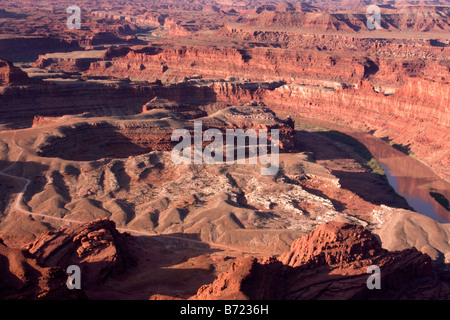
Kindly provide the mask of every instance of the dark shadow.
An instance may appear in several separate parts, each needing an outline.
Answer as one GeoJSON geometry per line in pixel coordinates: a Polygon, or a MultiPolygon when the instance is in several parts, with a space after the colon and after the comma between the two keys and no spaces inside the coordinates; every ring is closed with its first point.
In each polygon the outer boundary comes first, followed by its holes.
{"type": "Polygon", "coordinates": [[[329,197],[321,191],[313,188],[307,187],[309,186],[302,185],[302,188],[309,193],[331,201],[335,209],[340,212],[344,211],[347,208],[345,204],[344,203],[340,201],[329,197]]]}
{"type": "Polygon", "coordinates": [[[397,9],[396,7],[391,4],[377,4],[380,8],[391,9],[397,9]]]}
{"type": "Polygon", "coordinates": [[[240,220],[234,213],[230,213],[230,217],[239,227],[239,228],[243,229],[247,229],[245,227],[240,220]]]}
{"type": "Polygon", "coordinates": [[[122,199],[116,199],[115,201],[124,212],[125,212],[126,216],[125,224],[127,224],[134,219],[136,215],[135,208],[135,203],[132,203],[122,199]]]}
{"type": "Polygon", "coordinates": [[[139,145],[130,138],[121,133],[120,129],[106,122],[94,126],[87,123],[80,123],[75,127],[64,127],[60,129],[63,137],[55,136],[49,137],[45,144],[40,146],[40,150],[38,150],[38,155],[44,157],[57,157],[65,160],[84,161],[92,161],[107,158],[127,158],[130,156],[135,156],[147,153],[152,151],[152,146],[143,144],[139,145]]]}
{"type": "MultiPolygon", "coordinates": [[[[339,170],[331,168],[331,173],[339,179],[341,187],[351,191],[356,194],[364,200],[377,205],[385,204],[393,207],[400,208],[411,209],[404,198],[398,196],[394,189],[390,186],[385,176],[376,173],[372,173],[370,168],[367,164],[373,157],[370,151],[360,142],[356,139],[340,132],[331,130],[333,131],[321,131],[317,132],[297,131],[298,151],[311,153],[316,161],[324,160],[353,159],[366,168],[367,172],[359,172],[339,170]],[[351,153],[339,147],[337,143],[345,145],[351,153]]],[[[344,207],[334,200],[330,199],[337,206],[336,209],[344,207]]],[[[328,166],[325,162],[324,167],[328,166]]]]}
{"type": "Polygon", "coordinates": [[[23,19],[28,17],[28,15],[23,13],[11,12],[7,11],[4,9],[0,9],[0,18],[2,19],[6,18],[7,19],[23,19]]]}
{"type": "Polygon", "coordinates": [[[394,143],[396,144],[392,144],[392,147],[405,154],[406,155],[411,155],[412,152],[410,148],[411,146],[411,144],[406,145],[398,144],[394,143]]]}
{"type": "Polygon", "coordinates": [[[33,62],[37,60],[40,55],[56,52],[67,52],[84,50],[78,43],[77,41],[63,40],[50,37],[44,38],[36,36],[37,37],[21,37],[1,39],[0,42],[0,57],[1,57],[12,62],[33,62]]]}
{"type": "Polygon", "coordinates": [[[250,42],[246,44],[250,45],[248,46],[252,48],[257,47],[257,48],[262,47],[269,47],[269,45],[265,43],[255,42],[250,42]]]}
{"type": "MultiPolygon", "coordinates": [[[[387,136],[380,138],[380,139],[388,143],[394,148],[399,151],[408,156],[412,154],[411,148],[411,144],[404,145],[395,143],[392,143],[392,139],[391,139],[387,136]]],[[[373,134],[372,132],[371,134],[373,134]]]]}
{"type": "Polygon", "coordinates": [[[92,299],[127,299],[148,300],[151,295],[158,294],[181,298],[187,298],[195,294],[202,285],[212,283],[216,277],[212,264],[205,267],[200,263],[198,267],[189,268],[177,266],[200,256],[207,256],[223,250],[212,248],[201,240],[198,234],[190,234],[175,233],[171,234],[163,234],[152,236],[135,236],[127,238],[126,243],[128,249],[127,253],[135,261],[134,265],[127,268],[124,273],[111,277],[111,283],[121,282],[120,286],[109,285],[109,279],[103,284],[89,286],[86,290],[88,297],[92,299]]]}
{"type": "MultiPolygon", "coordinates": [[[[365,26],[366,29],[367,27],[367,20],[369,15],[365,14],[355,14],[353,15],[359,22],[359,23],[365,26]]],[[[358,31],[362,29],[360,26],[360,29],[358,31]]]]}
{"type": "Polygon", "coordinates": [[[430,45],[434,47],[447,47],[448,45],[436,39],[431,39],[430,41],[430,45]]]}
{"type": "Polygon", "coordinates": [[[157,208],[149,213],[150,217],[150,221],[152,222],[153,226],[153,228],[157,228],[159,226],[159,222],[160,212],[157,208]]]}
{"type": "Polygon", "coordinates": [[[164,51],[163,49],[158,47],[159,46],[153,45],[149,47],[145,47],[140,49],[135,50],[135,53],[143,54],[148,55],[156,55],[164,51]]]}
{"type": "Polygon", "coordinates": [[[399,22],[396,16],[394,15],[384,14],[386,15],[382,15],[383,18],[381,20],[381,27],[386,30],[391,29],[390,26],[394,27],[395,29],[399,29],[398,22],[399,22]]]}
{"type": "MultiPolygon", "coordinates": [[[[373,157],[371,153],[366,146],[356,139],[350,136],[335,130],[325,131],[313,133],[319,137],[327,139],[332,142],[336,142],[341,143],[351,148],[354,153],[361,157],[363,161],[370,161],[373,157]]],[[[351,158],[346,152],[340,149],[335,146],[337,152],[347,156],[347,158],[351,158]]]]}
{"type": "Polygon", "coordinates": [[[368,58],[366,58],[366,60],[364,64],[363,63],[364,69],[364,74],[363,78],[367,78],[370,76],[374,75],[379,71],[379,67],[375,62],[368,58]]]}
{"type": "Polygon", "coordinates": [[[442,194],[437,192],[431,191],[429,193],[433,199],[437,202],[448,211],[450,211],[450,204],[448,199],[442,194]]]}
{"type": "Polygon", "coordinates": [[[349,19],[349,15],[347,14],[333,14],[331,15],[339,21],[339,22],[343,23],[353,30],[354,31],[358,32],[359,31],[362,29],[361,27],[353,24],[349,19]]]}
{"type": "Polygon", "coordinates": [[[378,205],[384,204],[396,208],[411,209],[406,200],[398,195],[383,176],[376,174],[365,172],[335,171],[331,173],[339,179],[341,187],[351,191],[356,194],[364,200],[371,203],[378,205]]]}
{"type": "Polygon", "coordinates": [[[177,210],[180,216],[181,221],[185,221],[184,220],[187,216],[189,214],[189,210],[185,208],[177,208],[177,210]]]}
{"type": "MultiPolygon", "coordinates": [[[[92,82],[80,82],[75,84],[71,83],[60,83],[56,84],[48,83],[39,85],[39,92],[37,96],[35,90],[30,90],[26,87],[13,88],[0,95],[0,124],[8,128],[15,129],[31,127],[35,116],[50,117],[60,117],[66,115],[89,113],[93,117],[128,116],[140,114],[144,105],[156,97],[169,100],[182,105],[200,106],[217,102],[217,95],[212,87],[205,85],[198,85],[194,83],[178,83],[164,86],[156,83],[141,83],[137,86],[124,82],[117,86],[115,86],[92,82]],[[52,101],[51,105],[47,101],[52,101]],[[94,93],[95,99],[92,98],[94,93]]],[[[254,85],[256,91],[258,86],[254,85]]]]}
{"type": "Polygon", "coordinates": [[[323,138],[330,134],[319,132],[296,131],[297,141],[297,148],[299,152],[312,152],[315,160],[322,160],[345,159],[350,159],[349,155],[345,153],[340,150],[331,142],[323,138]]]}
{"type": "Polygon", "coordinates": [[[247,51],[243,49],[238,49],[238,51],[241,55],[242,59],[244,62],[244,63],[248,63],[251,59],[252,58],[248,51],[247,51]]]}
{"type": "Polygon", "coordinates": [[[155,164],[151,167],[146,168],[140,175],[139,178],[141,180],[145,180],[150,176],[158,176],[164,168],[164,163],[160,162],[155,164]]]}
{"type": "Polygon", "coordinates": [[[120,188],[124,189],[129,192],[130,186],[131,178],[126,172],[125,167],[123,162],[119,160],[114,160],[110,169],[112,173],[116,176],[120,188]]]}
{"type": "Polygon", "coordinates": [[[73,167],[75,166],[68,164],[64,169],[64,173],[68,175],[74,176],[77,181],[79,176],[80,176],[81,172],[77,167],[73,167]]]}
{"type": "Polygon", "coordinates": [[[51,177],[53,184],[58,191],[58,195],[59,193],[66,201],[71,202],[72,198],[70,194],[70,190],[68,186],[67,186],[61,173],[57,171],[53,171],[51,175],[51,177]]]}

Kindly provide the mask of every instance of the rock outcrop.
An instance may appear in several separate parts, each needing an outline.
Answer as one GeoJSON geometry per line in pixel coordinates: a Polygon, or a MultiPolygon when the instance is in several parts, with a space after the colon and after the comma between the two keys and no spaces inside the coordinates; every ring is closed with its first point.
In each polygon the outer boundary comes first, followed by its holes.
{"type": "Polygon", "coordinates": [[[15,66],[10,62],[6,60],[0,59],[0,86],[4,86],[21,85],[26,84],[31,82],[27,74],[19,68],[15,66]]]}
{"type": "Polygon", "coordinates": [[[81,81],[60,86],[48,84],[41,85],[0,87],[0,124],[6,124],[15,128],[32,126],[34,116],[53,117],[65,115],[80,114],[86,112],[99,116],[118,116],[138,114],[142,112],[142,106],[156,97],[158,97],[184,104],[207,104],[215,101],[215,95],[213,89],[207,86],[198,86],[194,84],[176,84],[164,86],[157,84],[129,85],[125,83],[122,87],[120,82],[85,83],[81,81]]]}
{"type": "Polygon", "coordinates": [[[88,298],[86,291],[92,286],[100,285],[108,278],[122,273],[135,262],[128,254],[126,246],[126,236],[119,233],[111,220],[103,219],[64,228],[54,232],[46,232],[39,236],[35,241],[24,246],[20,249],[8,248],[0,238],[0,270],[2,274],[0,281],[0,299],[23,299],[32,300],[36,299],[67,300],[88,298]],[[80,267],[81,273],[81,290],[72,290],[68,288],[66,283],[68,279],[67,268],[72,265],[80,267]]]}
{"type": "Polygon", "coordinates": [[[71,265],[76,265],[80,267],[81,273],[82,288],[92,284],[100,283],[109,277],[124,272],[127,267],[133,262],[127,255],[127,251],[124,236],[118,232],[113,221],[106,219],[102,219],[65,228],[55,232],[47,232],[43,234],[34,241],[23,248],[26,254],[36,260],[39,265],[49,268],[63,268],[64,270],[71,265]]]}
{"type": "Polygon", "coordinates": [[[414,249],[408,249],[398,252],[390,252],[382,248],[375,236],[361,226],[343,223],[331,222],[320,226],[306,236],[294,241],[289,252],[285,252],[278,258],[273,257],[261,259],[247,257],[234,263],[230,271],[220,274],[212,284],[203,286],[192,299],[287,299],[291,300],[318,299],[449,299],[450,292],[445,284],[434,276],[430,257],[414,249]],[[367,283],[371,282],[374,276],[369,266],[379,266],[381,289],[369,289],[367,283]]]}
{"type": "Polygon", "coordinates": [[[363,63],[356,63],[351,57],[339,56],[319,55],[306,52],[285,51],[272,48],[241,48],[227,47],[221,48],[198,46],[184,46],[160,47],[156,46],[137,50],[120,50],[121,56],[119,56],[119,49],[109,55],[115,58],[105,61],[93,62],[86,74],[93,76],[127,75],[133,78],[158,79],[166,79],[170,80],[201,75],[205,78],[223,79],[231,76],[245,78],[255,81],[279,80],[290,81],[291,78],[300,79],[311,77],[316,80],[339,81],[352,84],[357,79],[361,79],[365,73],[363,63]]]}
{"type": "Polygon", "coordinates": [[[234,37],[242,36],[245,41],[276,43],[286,41],[285,49],[265,47],[250,47],[154,46],[143,49],[115,50],[106,61],[94,62],[86,73],[92,76],[128,75],[136,79],[179,81],[184,78],[225,79],[204,84],[200,80],[198,83],[210,88],[214,100],[234,104],[258,100],[273,108],[331,122],[345,124],[356,130],[372,131],[378,137],[387,137],[395,143],[407,147],[445,180],[450,177],[448,170],[448,130],[450,123],[448,108],[450,88],[448,84],[448,46],[439,46],[428,40],[402,39],[390,39],[372,40],[347,36],[283,34],[265,33],[261,35],[256,31],[249,37],[243,36],[245,31],[230,28],[229,34],[234,37]],[[294,49],[300,46],[306,50],[300,51],[294,49]],[[374,53],[365,55],[356,52],[374,53]]]}
{"type": "MultiPolygon", "coordinates": [[[[361,14],[349,13],[325,13],[317,14],[317,12],[295,12],[295,10],[281,10],[278,7],[276,11],[270,11],[266,10],[260,13],[257,17],[249,19],[247,26],[267,27],[278,28],[294,28],[302,30],[309,30],[315,32],[335,31],[344,32],[359,32],[368,30],[366,19],[362,18],[361,14]]],[[[391,10],[384,8],[382,24],[380,22],[380,30],[396,31],[400,30],[404,31],[449,32],[450,26],[447,22],[449,11],[448,7],[428,6],[416,6],[414,7],[409,7],[398,10],[391,10]]]]}
{"type": "MultiPolygon", "coordinates": [[[[257,132],[262,129],[268,131],[268,140],[272,139],[270,133],[275,129],[279,131],[279,146],[281,151],[288,152],[293,150],[295,145],[294,122],[288,119],[284,120],[277,118],[270,109],[260,106],[239,106],[226,108],[210,115],[190,120],[185,120],[186,114],[196,117],[207,114],[192,106],[185,108],[176,104],[153,99],[150,103],[144,105],[145,113],[139,116],[108,121],[99,118],[75,119],[71,122],[57,127],[58,134],[49,135],[36,148],[38,155],[46,157],[56,157],[78,161],[95,160],[108,157],[115,157],[122,158],[147,153],[151,151],[171,151],[178,142],[172,140],[173,130],[183,128],[189,130],[192,138],[190,142],[194,143],[194,121],[202,121],[202,136],[207,129],[218,129],[225,135],[227,129],[253,129],[257,132]],[[101,140],[92,137],[102,136],[101,140]],[[161,108],[167,103],[168,108],[161,108]]],[[[39,123],[40,119],[45,124],[45,118],[35,119],[35,123],[39,123]]],[[[210,144],[204,141],[203,146],[210,144]]]]}
{"type": "Polygon", "coordinates": [[[63,269],[59,267],[46,267],[42,266],[33,258],[29,256],[19,249],[15,249],[7,247],[0,238],[0,270],[1,274],[0,281],[0,300],[15,300],[20,299],[33,300],[78,299],[84,297],[83,292],[76,290],[69,290],[66,285],[67,275],[63,269]]]}
{"type": "MultiPolygon", "coordinates": [[[[99,288],[93,298],[102,298],[103,290],[118,290],[111,296],[130,297],[131,291],[146,299],[150,294],[189,296],[202,284],[211,282],[212,276],[228,268],[234,257],[246,256],[249,251],[259,255],[239,260],[212,284],[201,288],[193,299],[386,299],[449,298],[448,287],[435,267],[437,263],[449,265],[448,227],[416,216],[407,211],[389,217],[382,205],[408,207],[379,175],[370,173],[357,149],[313,131],[308,122],[337,130],[369,133],[418,158],[446,180],[450,179],[449,9],[445,0],[433,0],[433,5],[413,5],[406,0],[390,0],[382,6],[381,30],[367,30],[367,1],[340,0],[336,1],[314,0],[303,3],[274,0],[266,4],[254,0],[208,2],[204,0],[139,0],[128,2],[101,0],[95,7],[87,0],[77,1],[82,10],[82,29],[73,30],[67,25],[69,0],[43,4],[38,10],[32,0],[3,0],[0,16],[0,99],[1,233],[7,244],[22,244],[37,236],[37,240],[18,251],[0,244],[0,297],[9,299],[82,298],[83,292],[67,292],[65,271],[68,265],[80,265],[87,296],[99,288]],[[175,164],[169,155],[175,144],[170,137],[176,128],[187,129],[193,137],[194,121],[203,121],[202,134],[208,129],[280,129],[281,151],[277,175],[260,175],[263,163],[202,165],[175,164]],[[102,282],[129,267],[125,237],[114,226],[156,236],[136,239],[133,252],[141,258],[140,275],[135,269],[102,288],[102,282]],[[330,223],[297,240],[319,224],[331,221],[355,222],[378,229],[383,248],[369,231],[355,225],[330,223]],[[375,265],[381,269],[381,290],[368,290],[368,267],[375,265]],[[273,110],[300,118],[296,133],[293,119],[278,119],[273,110]],[[226,251],[226,261],[204,249],[206,245],[226,251]],[[76,224],[58,231],[41,234],[42,230],[54,230],[63,223],[76,224]],[[174,241],[196,252],[188,250],[172,250],[174,241]],[[187,282],[191,283],[180,290],[172,288],[187,282]]],[[[427,196],[436,186],[423,177],[421,186],[427,196]]],[[[403,164],[405,172],[418,172],[403,164]]]]}

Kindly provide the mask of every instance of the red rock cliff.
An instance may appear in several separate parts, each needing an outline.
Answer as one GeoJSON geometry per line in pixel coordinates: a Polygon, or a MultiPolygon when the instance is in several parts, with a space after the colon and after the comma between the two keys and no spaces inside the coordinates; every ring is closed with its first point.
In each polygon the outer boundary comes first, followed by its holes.
{"type": "Polygon", "coordinates": [[[248,299],[252,300],[273,299],[286,299],[293,300],[316,299],[420,299],[428,298],[437,299],[448,299],[450,292],[439,279],[436,283],[432,271],[431,258],[414,249],[410,249],[399,252],[392,252],[382,249],[376,238],[368,231],[357,225],[332,222],[318,227],[309,234],[295,241],[292,245],[290,251],[285,253],[278,259],[272,258],[258,259],[249,257],[236,261],[228,272],[220,274],[212,284],[203,286],[192,299],[248,299]],[[367,273],[368,267],[376,264],[380,269],[381,289],[368,289],[367,281],[371,273],[367,273]],[[421,282],[420,288],[415,284],[421,282]]]}

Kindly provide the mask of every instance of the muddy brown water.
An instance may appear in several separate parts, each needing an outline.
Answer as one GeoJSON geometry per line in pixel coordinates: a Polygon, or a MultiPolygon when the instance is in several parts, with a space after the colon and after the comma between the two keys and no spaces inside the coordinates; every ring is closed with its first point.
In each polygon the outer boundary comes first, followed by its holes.
{"type": "Polygon", "coordinates": [[[430,195],[430,191],[439,193],[450,201],[450,183],[441,178],[437,175],[428,167],[418,160],[401,152],[393,147],[389,143],[365,133],[345,132],[357,139],[366,146],[383,168],[385,170],[387,178],[391,186],[395,189],[397,193],[404,197],[413,209],[438,221],[446,223],[450,222],[450,212],[430,195]]]}
{"type": "Polygon", "coordinates": [[[405,198],[409,205],[416,211],[442,223],[450,223],[450,212],[430,195],[430,191],[438,193],[442,195],[450,202],[450,183],[440,177],[424,164],[418,160],[396,149],[387,142],[368,133],[358,132],[347,127],[332,123],[315,119],[300,117],[293,115],[292,117],[302,123],[326,128],[344,133],[356,139],[366,146],[385,171],[389,183],[399,195],[405,198]]]}

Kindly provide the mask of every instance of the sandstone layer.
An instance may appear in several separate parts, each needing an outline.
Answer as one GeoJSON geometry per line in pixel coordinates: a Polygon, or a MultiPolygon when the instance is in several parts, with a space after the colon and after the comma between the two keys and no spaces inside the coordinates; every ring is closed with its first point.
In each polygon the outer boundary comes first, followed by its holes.
{"type": "Polygon", "coordinates": [[[283,254],[278,258],[259,259],[248,257],[234,263],[230,270],[220,275],[211,285],[203,286],[192,299],[248,299],[252,300],[281,299],[297,300],[314,299],[447,299],[450,293],[445,283],[441,281],[435,284],[435,276],[432,270],[430,257],[412,249],[396,252],[392,252],[382,249],[376,238],[368,231],[359,226],[348,224],[328,223],[318,227],[307,235],[293,242],[290,251],[283,254]],[[374,265],[380,268],[380,289],[369,289],[367,284],[369,276],[368,267],[374,265]]]}
{"type": "Polygon", "coordinates": [[[58,268],[44,267],[38,264],[35,259],[28,257],[20,250],[7,247],[2,241],[0,244],[0,269],[2,273],[2,277],[0,281],[0,299],[4,300],[31,299],[73,299],[82,298],[82,295],[76,292],[68,290],[66,286],[67,275],[62,268],[58,268]]]}
{"type": "Polygon", "coordinates": [[[4,60],[0,59],[0,86],[23,85],[31,82],[27,74],[19,68],[15,67],[11,62],[4,60]]]}
{"type": "MultiPolygon", "coordinates": [[[[86,121],[72,121],[56,128],[58,134],[46,137],[36,148],[37,155],[45,157],[56,157],[69,160],[87,161],[105,158],[123,158],[147,153],[151,151],[171,151],[178,142],[172,139],[172,135],[175,129],[187,129],[191,137],[189,143],[193,145],[195,136],[199,135],[203,138],[207,130],[212,129],[219,130],[223,136],[222,141],[226,143],[226,130],[242,130],[246,132],[253,129],[256,134],[260,130],[267,130],[268,143],[270,143],[272,130],[278,130],[279,134],[278,148],[283,152],[292,151],[295,145],[294,126],[292,121],[278,119],[270,109],[256,106],[238,106],[228,108],[204,117],[198,116],[204,114],[197,109],[196,123],[201,123],[200,131],[196,133],[195,122],[183,120],[187,110],[184,108],[180,114],[175,111],[182,109],[177,106],[166,108],[152,108],[152,103],[148,103],[143,107],[147,110],[143,115],[114,121],[106,121],[100,118],[90,118],[86,121]],[[92,141],[92,136],[102,136],[101,141],[92,141]]],[[[209,144],[206,140],[201,144],[205,146],[209,144]]],[[[46,120],[37,120],[37,124],[46,120]]],[[[190,109],[195,111],[195,107],[190,109]]],[[[248,145],[248,141],[243,142],[248,145]]]]}
{"type": "Polygon", "coordinates": [[[65,228],[57,231],[44,233],[33,242],[26,245],[21,249],[8,248],[2,241],[0,245],[1,268],[4,275],[0,284],[0,299],[45,299],[56,300],[83,299],[87,298],[85,291],[91,285],[104,282],[107,278],[124,272],[131,262],[126,252],[124,236],[118,233],[113,222],[106,220],[100,220],[65,228]],[[71,265],[79,266],[81,270],[81,290],[70,290],[66,284],[68,277],[66,270],[71,265]]]}
{"type": "Polygon", "coordinates": [[[74,265],[80,267],[83,276],[81,286],[84,287],[94,283],[102,282],[110,276],[119,274],[124,272],[131,262],[130,257],[127,256],[127,250],[124,238],[117,230],[114,222],[104,219],[61,229],[55,232],[48,232],[43,234],[32,243],[25,245],[23,250],[35,259],[39,265],[50,267],[63,267],[74,265]]]}
{"type": "Polygon", "coordinates": [[[309,51],[301,52],[290,50],[259,48],[246,49],[232,48],[167,48],[131,51],[121,57],[116,55],[106,65],[103,61],[93,63],[87,73],[93,75],[130,74],[136,79],[181,79],[185,77],[221,78],[240,77],[254,81],[279,80],[283,85],[273,83],[271,87],[259,86],[255,90],[247,84],[231,83],[215,83],[212,87],[216,95],[216,100],[227,102],[239,95],[240,99],[260,100],[276,109],[330,121],[343,123],[355,129],[373,132],[378,137],[387,137],[397,144],[410,147],[411,151],[445,179],[449,180],[447,143],[450,122],[448,109],[450,88],[447,81],[448,77],[448,47],[420,47],[435,58],[413,60],[400,44],[396,46],[388,42],[374,43],[372,48],[358,48],[377,52],[376,58],[309,51]],[[383,57],[388,51],[404,57],[393,59],[383,57]],[[225,90],[219,87],[232,87],[225,90]]]}
{"type": "MultiPolygon", "coordinates": [[[[446,0],[423,1],[415,5],[402,0],[377,1],[381,14],[381,29],[369,30],[366,1],[314,1],[302,2],[270,1],[138,0],[130,2],[79,0],[81,29],[70,29],[68,8],[72,1],[46,2],[4,0],[0,12],[0,182],[0,267],[6,276],[0,280],[0,297],[8,299],[163,299],[377,299],[448,299],[450,232],[445,221],[450,221],[448,199],[450,194],[449,149],[450,116],[449,55],[450,12],[446,0]],[[260,174],[267,164],[247,158],[245,163],[175,163],[171,155],[175,142],[170,138],[175,129],[185,129],[194,137],[194,125],[202,121],[202,134],[213,128],[223,134],[228,129],[280,129],[280,151],[275,175],[260,174]],[[65,270],[69,264],[80,265],[83,273],[83,291],[66,293],[65,270]],[[434,219],[418,214],[397,192],[423,200],[436,214],[420,209],[434,219]],[[373,264],[381,268],[381,290],[369,290],[367,268],[373,264]]],[[[202,148],[210,147],[209,141],[202,141],[202,148]]]]}

